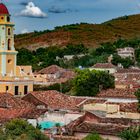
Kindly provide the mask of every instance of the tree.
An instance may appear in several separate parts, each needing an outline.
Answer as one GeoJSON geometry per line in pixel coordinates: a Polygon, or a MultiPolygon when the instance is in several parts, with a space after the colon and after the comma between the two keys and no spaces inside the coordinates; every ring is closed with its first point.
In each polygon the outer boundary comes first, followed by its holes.
{"type": "Polygon", "coordinates": [[[130,66],[134,65],[134,61],[129,57],[125,58],[121,58],[119,55],[115,54],[113,57],[112,63],[115,65],[122,64],[124,68],[129,68],[130,66]]]}
{"type": "Polygon", "coordinates": [[[87,53],[87,49],[88,50],[83,44],[76,45],[70,44],[66,46],[67,47],[63,49],[64,53],[63,51],[64,55],[72,55],[83,54],[87,53]]]}
{"type": "Polygon", "coordinates": [[[136,96],[138,100],[138,110],[140,113],[140,89],[138,89],[135,93],[136,96]]]}
{"type": "Polygon", "coordinates": [[[140,140],[140,126],[138,127],[129,128],[121,132],[119,135],[123,140],[140,140]]]}
{"type": "Polygon", "coordinates": [[[13,120],[12,120],[4,125],[4,129],[1,129],[0,134],[0,140],[48,140],[48,138],[43,134],[42,134],[40,130],[34,127],[26,121],[21,119],[15,119],[13,120]]]}
{"type": "Polygon", "coordinates": [[[91,71],[87,69],[83,70],[77,70],[77,75],[75,79],[73,81],[73,90],[77,96],[97,96],[95,95],[99,92],[101,88],[104,89],[110,88],[114,88],[114,77],[108,73],[103,71],[94,71],[96,70],[91,71]]]}
{"type": "Polygon", "coordinates": [[[112,54],[116,52],[116,46],[109,42],[101,44],[101,46],[100,47],[96,49],[96,55],[99,55],[97,56],[104,54],[112,54]]]}
{"type": "Polygon", "coordinates": [[[0,129],[0,140],[6,140],[6,136],[2,129],[0,129]]]}
{"type": "Polygon", "coordinates": [[[34,85],[34,91],[41,91],[52,90],[56,90],[63,93],[67,93],[71,90],[73,85],[71,84],[73,84],[72,81],[73,80],[68,80],[70,81],[67,81],[63,83],[56,83],[52,85],[49,86],[43,85],[44,86],[40,85],[34,85]]]}
{"type": "Polygon", "coordinates": [[[136,60],[139,66],[140,66],[140,48],[139,48],[135,50],[135,54],[136,60]]]}
{"type": "Polygon", "coordinates": [[[86,137],[82,140],[102,140],[104,139],[100,137],[99,134],[95,133],[92,133],[90,134],[86,137]]]}

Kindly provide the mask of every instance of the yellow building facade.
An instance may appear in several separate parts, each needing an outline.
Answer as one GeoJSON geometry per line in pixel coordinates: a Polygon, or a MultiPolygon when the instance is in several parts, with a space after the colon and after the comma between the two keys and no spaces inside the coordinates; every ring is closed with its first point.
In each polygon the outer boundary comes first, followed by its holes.
{"type": "Polygon", "coordinates": [[[17,52],[14,47],[14,25],[10,20],[10,15],[8,10],[6,6],[2,3],[0,3],[0,92],[8,92],[16,96],[22,96],[32,91],[33,91],[33,80],[32,67],[30,66],[17,66],[16,62],[17,62],[17,52]]]}

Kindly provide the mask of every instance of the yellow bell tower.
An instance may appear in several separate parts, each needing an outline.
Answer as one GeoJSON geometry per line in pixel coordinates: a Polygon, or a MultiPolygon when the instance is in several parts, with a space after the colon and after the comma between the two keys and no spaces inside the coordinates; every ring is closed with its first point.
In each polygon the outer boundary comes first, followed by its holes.
{"type": "Polygon", "coordinates": [[[16,74],[16,61],[17,51],[15,51],[14,44],[14,34],[13,32],[14,28],[14,24],[10,22],[10,15],[8,10],[4,4],[2,3],[0,3],[0,72],[2,76],[10,75],[13,76],[16,74]]]}
{"type": "Polygon", "coordinates": [[[17,56],[17,52],[14,47],[14,25],[11,21],[10,23],[10,15],[8,10],[6,6],[2,3],[0,3],[0,93],[4,92],[6,93],[8,92],[15,96],[19,96],[17,97],[23,96],[33,91],[33,80],[32,67],[30,66],[17,66],[16,62],[17,56]]]}

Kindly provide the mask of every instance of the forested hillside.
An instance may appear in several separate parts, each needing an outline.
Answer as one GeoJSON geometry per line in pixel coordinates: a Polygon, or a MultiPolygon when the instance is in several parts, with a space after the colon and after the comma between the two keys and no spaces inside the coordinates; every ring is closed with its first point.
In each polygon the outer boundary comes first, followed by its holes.
{"type": "Polygon", "coordinates": [[[53,30],[46,30],[38,32],[39,31],[35,31],[31,33],[18,35],[15,36],[15,47],[19,49],[20,48],[26,48],[32,50],[34,50],[41,47],[56,46],[61,47],[65,46],[69,44],[84,44],[85,47],[92,48],[98,47],[100,43],[107,42],[113,42],[119,39],[119,38],[126,39],[139,38],[140,36],[140,24],[139,26],[140,20],[140,14],[136,14],[138,15],[125,16],[115,19],[106,22],[101,24],[90,24],[84,23],[78,24],[66,25],[61,27],[57,27],[53,30]]]}

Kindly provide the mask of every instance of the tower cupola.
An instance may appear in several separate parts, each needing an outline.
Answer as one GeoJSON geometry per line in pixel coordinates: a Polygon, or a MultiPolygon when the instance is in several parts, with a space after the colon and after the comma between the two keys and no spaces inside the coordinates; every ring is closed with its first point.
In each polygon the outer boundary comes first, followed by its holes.
{"type": "Polygon", "coordinates": [[[10,20],[10,15],[8,10],[6,6],[2,3],[0,3],[0,21],[1,23],[8,22],[9,24],[10,20]]]}
{"type": "Polygon", "coordinates": [[[9,12],[6,6],[2,3],[0,3],[0,15],[9,15],[9,12]]]}

